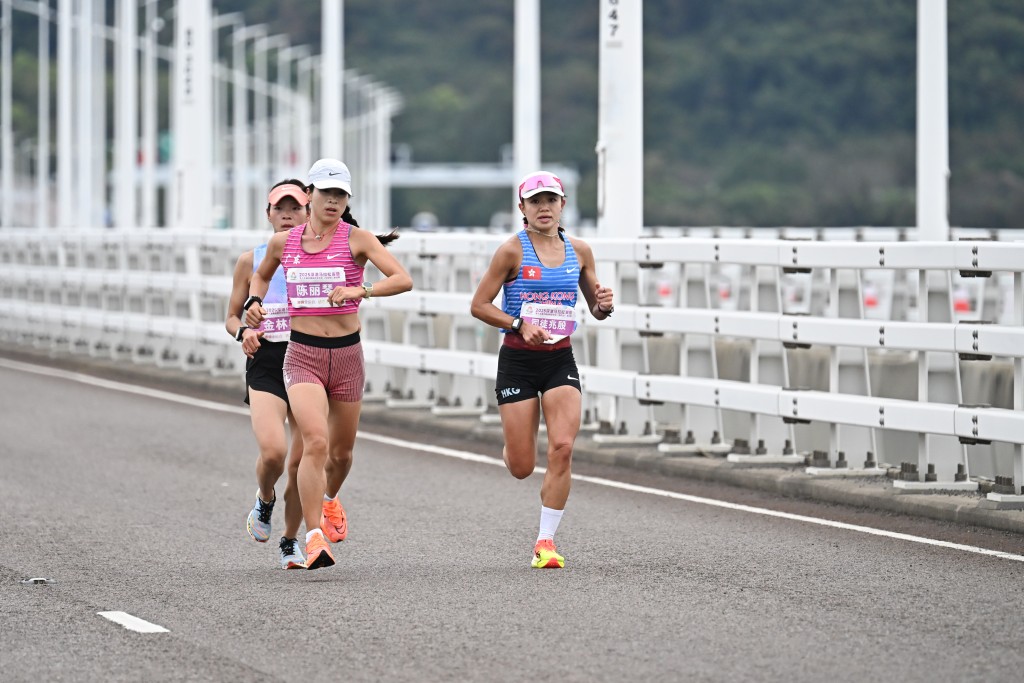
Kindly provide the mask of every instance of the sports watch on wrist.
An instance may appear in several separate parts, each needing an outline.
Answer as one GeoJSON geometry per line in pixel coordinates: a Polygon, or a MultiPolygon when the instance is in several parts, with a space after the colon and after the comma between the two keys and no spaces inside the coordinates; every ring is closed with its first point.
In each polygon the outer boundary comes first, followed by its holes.
{"type": "Polygon", "coordinates": [[[361,285],[364,291],[364,298],[369,298],[372,296],[373,284],[365,280],[361,285]]]}
{"type": "Polygon", "coordinates": [[[241,325],[237,330],[235,334],[235,340],[239,342],[243,341],[243,334],[246,329],[251,329],[246,325],[241,325]]]}
{"type": "Polygon", "coordinates": [[[524,320],[520,317],[514,317],[514,318],[509,328],[514,332],[519,334],[524,320]]]}
{"type": "Polygon", "coordinates": [[[249,308],[255,303],[263,304],[263,300],[261,297],[254,295],[250,295],[243,305],[243,310],[248,311],[249,308]]]}

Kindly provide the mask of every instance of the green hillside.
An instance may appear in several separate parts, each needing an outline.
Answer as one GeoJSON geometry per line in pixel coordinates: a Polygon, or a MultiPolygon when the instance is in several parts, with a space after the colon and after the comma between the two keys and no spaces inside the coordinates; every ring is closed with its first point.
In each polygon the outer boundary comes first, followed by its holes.
{"type": "MultiPolygon", "coordinates": [[[[652,225],[909,225],[914,223],[915,144],[916,0],[645,0],[645,224],[652,225]]],[[[403,95],[405,107],[395,121],[393,141],[410,145],[415,161],[497,161],[512,132],[513,0],[346,0],[346,65],[386,82],[403,95]]],[[[991,227],[1024,226],[1024,4],[1016,0],[949,0],[951,224],[991,227]]],[[[597,134],[597,1],[543,0],[542,7],[543,159],[576,166],[581,172],[580,205],[584,218],[593,217],[596,191],[594,145],[597,134]]],[[[505,191],[397,191],[393,220],[404,225],[415,211],[432,210],[448,225],[482,224],[508,203],[505,191]]],[[[215,0],[218,12],[244,11],[250,23],[263,22],[319,49],[320,3],[215,0]]],[[[26,98],[21,116],[31,125],[34,69],[29,69],[15,90],[26,98]]],[[[33,63],[34,41],[18,59],[33,63]]]]}

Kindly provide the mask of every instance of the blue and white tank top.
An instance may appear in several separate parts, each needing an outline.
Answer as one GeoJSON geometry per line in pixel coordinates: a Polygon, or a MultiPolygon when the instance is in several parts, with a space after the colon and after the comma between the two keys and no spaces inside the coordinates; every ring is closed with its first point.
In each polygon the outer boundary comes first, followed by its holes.
{"type": "MultiPolygon", "coordinates": [[[[274,273],[262,306],[268,312],[259,329],[263,331],[265,340],[273,342],[288,342],[290,337],[290,318],[287,305],[287,287],[283,268],[279,267],[274,273]]],[[[253,271],[256,271],[266,254],[267,243],[254,247],[253,254],[253,271]]]]}
{"type": "Polygon", "coordinates": [[[513,317],[522,317],[525,321],[548,330],[554,342],[572,334],[576,327],[576,316],[575,309],[577,300],[580,274],[578,259],[570,240],[563,233],[561,237],[565,248],[565,257],[562,264],[549,268],[542,264],[526,231],[522,230],[518,234],[522,247],[523,259],[517,278],[503,284],[503,311],[513,317]]]}

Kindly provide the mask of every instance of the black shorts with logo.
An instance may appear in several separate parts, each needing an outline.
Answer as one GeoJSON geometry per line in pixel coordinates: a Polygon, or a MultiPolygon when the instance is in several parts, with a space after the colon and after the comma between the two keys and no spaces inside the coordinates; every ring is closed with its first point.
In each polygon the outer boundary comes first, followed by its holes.
{"type": "Polygon", "coordinates": [[[504,346],[499,349],[495,394],[499,405],[535,398],[546,391],[561,386],[571,385],[582,392],[578,369],[570,347],[548,352],[517,349],[504,346]]]}
{"type": "Polygon", "coordinates": [[[247,359],[246,366],[246,393],[244,402],[249,405],[249,389],[271,393],[288,403],[288,398],[283,375],[283,364],[288,345],[288,341],[278,342],[272,342],[261,340],[260,346],[252,358],[247,359]]]}

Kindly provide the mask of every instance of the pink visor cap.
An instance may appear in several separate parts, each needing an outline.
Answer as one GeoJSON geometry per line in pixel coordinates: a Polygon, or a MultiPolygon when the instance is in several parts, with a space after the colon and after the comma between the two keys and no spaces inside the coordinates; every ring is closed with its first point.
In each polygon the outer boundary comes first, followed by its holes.
{"type": "Polygon", "coordinates": [[[305,207],[309,202],[307,194],[303,189],[298,186],[291,183],[287,183],[271,189],[268,195],[268,203],[272,206],[278,205],[284,197],[291,197],[295,199],[301,207],[305,207]]]}
{"type": "Polygon", "coordinates": [[[308,174],[308,183],[320,190],[336,188],[345,191],[349,196],[353,196],[351,185],[351,174],[347,166],[339,160],[330,158],[324,158],[315,162],[310,168],[308,174]]]}
{"type": "Polygon", "coordinates": [[[520,199],[526,199],[542,192],[551,192],[561,197],[565,197],[564,188],[561,181],[558,177],[551,173],[543,171],[539,171],[527,175],[522,181],[519,186],[519,195],[520,199]]]}

